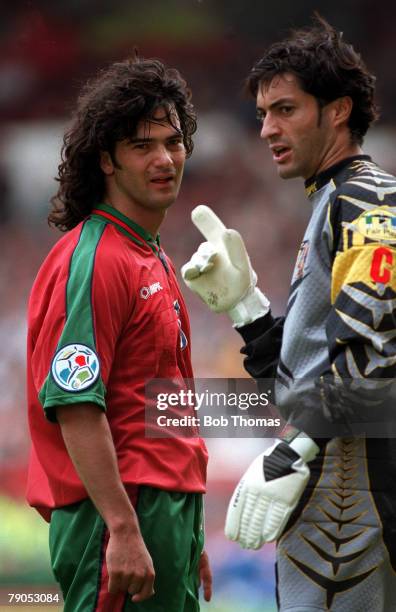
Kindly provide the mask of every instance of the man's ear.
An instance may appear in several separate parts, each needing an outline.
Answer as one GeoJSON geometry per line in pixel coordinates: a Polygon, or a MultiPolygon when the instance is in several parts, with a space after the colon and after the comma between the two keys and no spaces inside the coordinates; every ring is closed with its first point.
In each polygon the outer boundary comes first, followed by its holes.
{"type": "Polygon", "coordinates": [[[350,96],[344,96],[339,98],[338,98],[332,102],[332,113],[333,124],[335,127],[347,124],[351,113],[352,112],[353,102],[350,96]]]}
{"type": "Polygon", "coordinates": [[[112,175],[114,172],[114,164],[111,157],[110,153],[107,151],[101,151],[100,154],[100,166],[104,174],[108,176],[112,175]]]}

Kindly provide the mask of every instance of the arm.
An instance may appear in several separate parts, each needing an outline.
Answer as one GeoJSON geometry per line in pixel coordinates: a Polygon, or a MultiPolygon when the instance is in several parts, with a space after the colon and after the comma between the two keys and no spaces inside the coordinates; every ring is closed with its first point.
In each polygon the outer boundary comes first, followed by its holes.
{"type": "Polygon", "coordinates": [[[280,317],[274,318],[270,312],[264,316],[243,327],[237,328],[245,342],[245,346],[241,349],[241,353],[246,355],[244,362],[244,367],[253,378],[258,379],[275,379],[278,364],[280,355],[283,331],[284,317],[280,317]]]}
{"type": "Polygon", "coordinates": [[[86,488],[89,495],[106,524],[110,534],[106,555],[109,577],[109,593],[127,591],[133,595],[132,600],[137,603],[153,595],[154,570],[151,558],[143,541],[139,528],[137,516],[120,479],[115,449],[106,415],[96,405],[87,403],[70,406],[59,406],[56,412],[66,447],[78,474],[86,488]]]}

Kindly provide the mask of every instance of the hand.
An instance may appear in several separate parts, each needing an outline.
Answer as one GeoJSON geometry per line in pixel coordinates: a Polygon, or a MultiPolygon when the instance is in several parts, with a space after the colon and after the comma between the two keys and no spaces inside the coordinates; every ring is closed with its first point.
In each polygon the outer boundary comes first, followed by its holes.
{"type": "Polygon", "coordinates": [[[222,222],[210,208],[204,205],[199,205],[192,212],[192,221],[208,241],[201,244],[197,251],[181,269],[182,277],[189,288],[200,296],[210,309],[217,313],[227,312],[237,327],[245,325],[266,314],[269,310],[269,301],[256,286],[257,277],[252,267],[242,238],[238,232],[232,229],[227,229],[222,222]]]}
{"type": "Polygon", "coordinates": [[[139,532],[133,534],[124,532],[122,533],[111,534],[106,551],[106,560],[109,577],[108,587],[109,593],[128,592],[132,595],[132,601],[136,603],[149,598],[155,593],[153,588],[155,575],[153,564],[149,553],[139,532]]]}
{"type": "Polygon", "coordinates": [[[255,459],[245,473],[235,490],[228,507],[225,529],[225,533],[228,539],[238,542],[244,548],[259,549],[264,543],[278,539],[282,533],[306,486],[309,479],[310,471],[306,462],[311,461],[320,450],[315,442],[300,432],[290,443],[280,440],[255,459]]]}
{"type": "Polygon", "coordinates": [[[212,574],[211,570],[208,556],[206,552],[207,551],[203,551],[200,558],[199,563],[198,569],[199,573],[199,586],[203,586],[204,597],[205,601],[210,602],[212,595],[212,574]]]}

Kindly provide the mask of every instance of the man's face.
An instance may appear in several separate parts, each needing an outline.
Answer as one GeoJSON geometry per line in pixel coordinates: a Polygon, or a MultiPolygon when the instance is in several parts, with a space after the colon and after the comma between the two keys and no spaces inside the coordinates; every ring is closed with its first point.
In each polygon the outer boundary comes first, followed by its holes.
{"type": "Polygon", "coordinates": [[[285,73],[275,76],[269,84],[261,84],[257,96],[257,113],[262,123],[261,138],[266,139],[273,155],[273,159],[277,166],[279,176],[286,179],[297,177],[309,178],[322,169],[333,145],[335,134],[328,120],[326,107],[320,111],[316,98],[302,90],[298,80],[295,76],[289,73],[285,73]]]}
{"type": "Polygon", "coordinates": [[[117,142],[114,153],[114,163],[110,158],[109,153],[102,157],[102,169],[108,177],[112,194],[116,196],[116,201],[122,202],[124,210],[128,209],[132,212],[141,208],[158,211],[167,209],[175,200],[179,192],[186,155],[179,120],[176,113],[171,114],[173,126],[169,121],[163,108],[159,108],[151,121],[141,121],[133,138],[117,142]]]}

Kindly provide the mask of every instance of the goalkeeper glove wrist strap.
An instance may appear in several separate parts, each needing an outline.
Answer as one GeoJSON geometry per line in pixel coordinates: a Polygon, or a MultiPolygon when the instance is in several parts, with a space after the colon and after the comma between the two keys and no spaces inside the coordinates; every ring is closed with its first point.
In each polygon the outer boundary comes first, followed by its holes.
{"type": "Polygon", "coordinates": [[[320,448],[315,441],[302,431],[291,425],[287,424],[281,433],[279,439],[284,442],[285,442],[306,462],[312,461],[320,451],[320,448]]]}
{"type": "Polygon", "coordinates": [[[233,327],[242,327],[252,322],[261,317],[265,316],[270,311],[270,303],[266,296],[256,286],[254,289],[249,291],[241,301],[236,304],[233,308],[228,311],[228,314],[233,322],[233,327]]]}
{"type": "Polygon", "coordinates": [[[320,450],[319,446],[309,437],[305,433],[301,432],[289,445],[291,449],[298,453],[303,460],[307,463],[313,460],[319,452],[320,450]]]}

